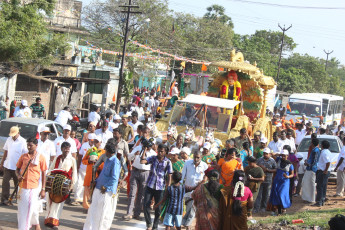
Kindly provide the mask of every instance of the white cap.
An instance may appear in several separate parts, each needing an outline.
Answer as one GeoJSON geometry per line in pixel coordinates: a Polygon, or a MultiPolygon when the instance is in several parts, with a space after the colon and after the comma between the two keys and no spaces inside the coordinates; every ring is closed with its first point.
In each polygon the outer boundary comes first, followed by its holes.
{"type": "Polygon", "coordinates": [[[71,126],[67,124],[62,128],[65,130],[70,130],[71,132],[71,126]]]}
{"type": "Polygon", "coordinates": [[[208,142],[205,142],[203,146],[203,148],[210,150],[211,146],[212,145],[208,142]]]}
{"type": "Polygon", "coordinates": [[[125,114],[129,117],[133,116],[132,115],[132,112],[128,112],[125,114]]]}
{"type": "Polygon", "coordinates": [[[117,114],[116,114],[113,119],[114,120],[121,120],[121,117],[117,114]]]}
{"type": "Polygon", "coordinates": [[[260,141],[262,143],[267,143],[267,141],[268,141],[266,137],[262,137],[260,141]]]}
{"type": "Polygon", "coordinates": [[[177,148],[175,147],[173,148],[172,148],[169,154],[178,155],[180,152],[181,151],[177,148]]]}
{"type": "Polygon", "coordinates": [[[188,156],[192,153],[191,152],[190,148],[186,147],[183,147],[181,151],[182,152],[186,153],[188,156]]]}
{"type": "Polygon", "coordinates": [[[92,133],[89,133],[88,135],[88,139],[91,140],[93,140],[97,138],[96,134],[92,133]]]}
{"type": "Polygon", "coordinates": [[[313,121],[312,120],[308,120],[307,124],[308,123],[314,124],[313,123],[313,121]]]}
{"type": "Polygon", "coordinates": [[[306,117],[306,115],[302,115],[302,117],[306,117]]]}
{"type": "Polygon", "coordinates": [[[97,136],[97,134],[95,140],[99,141],[97,142],[102,142],[102,140],[101,136],[97,136]]]}
{"type": "Polygon", "coordinates": [[[281,154],[284,155],[289,155],[289,154],[288,150],[284,149],[285,150],[282,150],[281,154]]]}
{"type": "Polygon", "coordinates": [[[270,149],[266,147],[265,149],[264,147],[263,153],[271,153],[271,150],[270,149]]]}
{"type": "Polygon", "coordinates": [[[282,125],[283,124],[279,123],[275,126],[277,127],[281,127],[282,125]]]}
{"type": "Polygon", "coordinates": [[[41,127],[39,131],[40,133],[43,132],[49,132],[50,134],[50,129],[47,127],[41,127]]]}
{"type": "Polygon", "coordinates": [[[297,153],[296,156],[297,159],[302,158],[303,158],[303,155],[301,153],[297,153]]]}
{"type": "Polygon", "coordinates": [[[21,103],[23,106],[28,106],[27,100],[22,100],[21,103]]]}

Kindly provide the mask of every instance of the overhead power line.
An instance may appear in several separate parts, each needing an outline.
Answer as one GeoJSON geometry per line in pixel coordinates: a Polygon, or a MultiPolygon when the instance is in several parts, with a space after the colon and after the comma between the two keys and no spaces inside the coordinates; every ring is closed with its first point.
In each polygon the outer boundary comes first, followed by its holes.
{"type": "Polygon", "coordinates": [[[306,6],[286,5],[273,3],[261,2],[252,1],[244,0],[227,0],[230,1],[239,2],[244,3],[262,5],[269,6],[286,8],[303,9],[320,10],[345,10],[345,7],[324,7],[306,6]]]}

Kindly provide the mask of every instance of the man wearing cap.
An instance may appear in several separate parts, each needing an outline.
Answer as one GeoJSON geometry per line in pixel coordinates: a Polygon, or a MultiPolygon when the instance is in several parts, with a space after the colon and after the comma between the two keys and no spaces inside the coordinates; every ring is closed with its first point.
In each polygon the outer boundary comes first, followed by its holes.
{"type": "Polygon", "coordinates": [[[150,114],[151,116],[150,112],[146,111],[145,113],[144,111],[144,119],[142,121],[143,124],[146,125],[150,122],[150,114]]]}
{"type": "MultiPolygon", "coordinates": [[[[135,111],[134,111],[130,114],[132,114],[132,121],[128,122],[129,125],[133,128],[134,136],[136,136],[138,134],[137,131],[139,125],[143,125],[143,123],[139,121],[138,120],[138,113],[135,111]]],[[[128,146],[134,147],[132,146],[136,143],[134,143],[134,138],[133,141],[128,143],[130,145],[128,146]]]]}
{"type": "Polygon", "coordinates": [[[113,129],[118,128],[119,124],[120,126],[121,121],[121,117],[120,116],[116,114],[113,119],[115,125],[113,129]]]}
{"type": "MultiPolygon", "coordinates": [[[[146,184],[150,171],[150,165],[142,164],[140,162],[140,157],[142,153],[142,145],[137,145],[128,156],[128,161],[133,161],[131,173],[129,181],[130,184],[129,201],[127,209],[127,214],[122,219],[128,220],[132,218],[136,219],[140,219],[140,215],[142,210],[144,195],[146,184]]],[[[146,157],[156,156],[157,154],[151,147],[146,150],[146,157]]]]}
{"type": "Polygon", "coordinates": [[[173,147],[170,152],[169,151],[168,157],[170,160],[172,164],[173,170],[174,171],[182,172],[183,167],[185,162],[184,161],[179,159],[180,150],[178,148],[174,147],[173,147]]]}
{"type": "Polygon", "coordinates": [[[101,147],[103,150],[108,140],[113,137],[112,131],[111,133],[108,129],[108,121],[104,120],[102,120],[101,123],[101,128],[96,130],[95,133],[98,136],[100,136],[102,141],[101,147]]]}
{"type": "Polygon", "coordinates": [[[81,162],[85,155],[88,151],[90,149],[94,146],[94,142],[97,137],[96,134],[92,133],[90,133],[87,135],[88,141],[84,143],[83,143],[80,149],[79,153],[77,166],[78,170],[78,179],[75,185],[75,191],[74,198],[75,202],[83,202],[84,187],[83,185],[86,173],[86,169],[87,167],[86,165],[81,163],[81,162]]]}
{"type": "Polygon", "coordinates": [[[258,131],[254,133],[254,138],[252,142],[253,146],[253,148],[254,150],[258,148],[259,147],[260,149],[261,143],[261,131],[258,131]]]}
{"type": "MultiPolygon", "coordinates": [[[[83,207],[85,211],[89,209],[90,205],[89,201],[91,197],[91,188],[90,188],[93,175],[93,166],[97,161],[101,155],[102,155],[106,152],[105,151],[102,147],[102,139],[100,136],[96,136],[94,140],[93,141],[93,147],[89,148],[86,153],[83,154],[82,164],[87,166],[86,167],[86,171],[83,184],[84,188],[83,203],[83,207]]],[[[101,164],[99,170],[101,171],[103,168],[103,164],[101,164]]],[[[96,177],[99,175],[97,174],[94,176],[96,177]]],[[[96,179],[95,177],[94,180],[96,179]]]]}
{"type": "Polygon", "coordinates": [[[247,133],[247,130],[244,128],[243,127],[240,131],[240,136],[239,136],[234,139],[235,141],[235,145],[238,150],[242,150],[243,148],[243,144],[244,142],[248,142],[249,144],[249,137],[247,133]]]}
{"type": "Polygon", "coordinates": [[[62,154],[61,148],[61,144],[64,142],[69,142],[71,145],[70,149],[70,153],[76,160],[77,158],[77,150],[75,140],[70,137],[71,127],[70,125],[65,125],[63,128],[63,135],[55,139],[54,144],[55,144],[56,152],[56,156],[58,156],[62,154]]]}
{"type": "Polygon", "coordinates": [[[55,122],[59,123],[60,125],[64,127],[68,122],[68,120],[72,120],[73,118],[70,112],[70,108],[67,106],[65,107],[64,108],[64,109],[59,112],[55,120],[55,122]]]}
{"type": "Polygon", "coordinates": [[[283,146],[283,145],[279,139],[279,137],[278,132],[274,132],[273,135],[273,140],[268,144],[268,148],[270,149],[273,154],[280,154],[282,150],[283,146]]]}
{"type": "Polygon", "coordinates": [[[254,205],[254,209],[253,212],[264,212],[266,209],[268,200],[270,196],[273,173],[277,172],[276,171],[277,166],[275,161],[271,156],[271,149],[267,148],[265,148],[263,152],[263,157],[259,158],[256,165],[260,166],[263,170],[265,174],[265,180],[261,183],[258,195],[254,205]]]}
{"type": "Polygon", "coordinates": [[[82,143],[83,145],[86,142],[88,142],[88,134],[92,133],[95,134],[96,128],[96,126],[97,124],[93,122],[90,122],[88,126],[87,132],[86,129],[83,134],[82,143]]]}
{"type": "Polygon", "coordinates": [[[189,148],[186,146],[182,148],[180,154],[180,155],[182,159],[182,160],[186,162],[186,161],[190,160],[191,151],[190,148],[189,148]]]}
{"type": "Polygon", "coordinates": [[[135,137],[134,132],[132,126],[128,124],[128,115],[123,115],[122,118],[122,123],[119,127],[120,132],[121,131],[123,139],[129,143],[133,141],[135,137]]]}
{"type": "Polygon", "coordinates": [[[209,166],[211,165],[215,165],[217,164],[216,159],[216,158],[213,153],[210,152],[211,144],[209,142],[205,142],[203,146],[202,151],[203,156],[202,157],[202,161],[209,165],[209,166]]]}
{"type": "Polygon", "coordinates": [[[45,113],[45,109],[42,103],[41,102],[41,98],[39,97],[36,98],[36,103],[35,103],[30,106],[30,108],[32,111],[33,116],[39,118],[44,118],[46,114],[45,113]]]}
{"type": "Polygon", "coordinates": [[[16,108],[16,111],[14,113],[14,117],[22,117],[29,118],[33,117],[31,115],[31,110],[28,106],[28,104],[26,100],[22,100],[20,106],[16,108]]]}
{"type": "Polygon", "coordinates": [[[51,163],[56,155],[56,153],[55,146],[53,141],[49,140],[50,129],[47,127],[41,127],[39,131],[40,133],[40,139],[38,139],[38,143],[37,152],[38,152],[44,156],[46,160],[46,164],[49,169],[50,163],[50,161],[51,163]]]}
{"type": "Polygon", "coordinates": [[[262,137],[260,141],[260,146],[255,149],[254,150],[254,157],[257,159],[261,158],[263,155],[263,151],[267,146],[267,139],[266,137],[262,137]]]}
{"type": "Polygon", "coordinates": [[[1,203],[8,206],[8,202],[10,191],[10,180],[13,179],[15,185],[18,184],[18,178],[15,172],[17,163],[21,155],[28,152],[26,140],[20,136],[19,127],[14,125],[10,130],[9,136],[7,139],[3,148],[4,152],[3,157],[0,164],[0,170],[3,171],[2,190],[1,199],[1,203]]]}

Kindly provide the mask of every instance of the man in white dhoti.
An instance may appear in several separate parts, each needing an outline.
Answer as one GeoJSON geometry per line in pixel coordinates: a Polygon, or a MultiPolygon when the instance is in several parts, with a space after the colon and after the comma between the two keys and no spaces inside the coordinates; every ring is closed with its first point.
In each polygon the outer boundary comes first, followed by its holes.
{"type": "Polygon", "coordinates": [[[38,207],[38,201],[39,197],[44,198],[45,196],[45,192],[44,188],[40,189],[39,186],[39,179],[42,174],[42,184],[45,184],[46,177],[45,171],[47,170],[46,161],[43,155],[39,154],[36,150],[37,148],[38,142],[36,138],[28,138],[27,143],[28,153],[23,154],[18,160],[17,165],[16,174],[18,178],[20,188],[18,193],[19,197],[18,208],[18,230],[28,230],[34,225],[36,230],[40,230],[38,207]]]}
{"type": "MultiPolygon", "coordinates": [[[[77,167],[75,158],[70,154],[69,154],[71,146],[69,142],[63,142],[61,146],[61,148],[62,154],[54,159],[54,160],[49,169],[48,174],[48,175],[54,170],[62,170],[66,172],[68,172],[67,173],[71,179],[71,187],[72,189],[75,183],[76,183],[77,177],[77,167]]],[[[47,215],[45,221],[45,225],[53,228],[54,229],[58,229],[59,224],[59,220],[65,201],[64,201],[60,203],[56,203],[51,200],[48,194],[47,199],[47,215]]]]}
{"type": "MultiPolygon", "coordinates": [[[[39,131],[40,133],[40,139],[38,139],[38,143],[37,152],[45,157],[46,161],[47,168],[51,167],[50,166],[50,163],[53,161],[55,156],[56,156],[56,152],[54,142],[48,139],[50,132],[51,134],[49,127],[44,127],[41,127],[39,131]]],[[[43,212],[43,206],[44,206],[46,202],[46,198],[44,199],[40,199],[39,202],[39,211],[42,212],[43,212]]],[[[39,183],[39,187],[41,190],[42,186],[42,183],[39,183]]]]}
{"type": "Polygon", "coordinates": [[[319,159],[320,155],[320,150],[318,146],[320,141],[316,138],[312,138],[311,143],[311,147],[312,149],[309,156],[305,162],[306,168],[306,170],[302,180],[302,199],[310,203],[314,203],[315,201],[315,197],[316,187],[315,183],[316,179],[316,173],[319,159]]]}
{"type": "Polygon", "coordinates": [[[118,186],[121,168],[121,163],[115,154],[116,148],[114,143],[111,142],[106,144],[105,149],[106,153],[105,153],[108,158],[105,162],[103,169],[100,175],[96,181],[96,186],[93,193],[91,206],[90,206],[85,224],[83,230],[106,230],[110,229],[114,216],[116,210],[117,200],[117,188],[118,186]]]}

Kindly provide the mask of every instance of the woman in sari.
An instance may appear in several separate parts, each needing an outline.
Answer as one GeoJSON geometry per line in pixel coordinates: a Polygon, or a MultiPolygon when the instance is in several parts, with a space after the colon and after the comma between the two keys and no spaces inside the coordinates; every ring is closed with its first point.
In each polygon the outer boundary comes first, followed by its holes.
{"type": "Polygon", "coordinates": [[[218,162],[218,166],[220,169],[220,183],[224,185],[225,186],[230,186],[233,178],[234,171],[242,168],[241,164],[236,158],[237,150],[234,148],[230,148],[232,149],[228,149],[226,153],[225,158],[221,158],[218,162]]]}
{"type": "Polygon", "coordinates": [[[219,214],[220,218],[218,230],[244,230],[248,229],[247,222],[247,210],[253,208],[253,202],[254,204],[252,193],[248,187],[244,186],[244,182],[245,174],[243,170],[238,170],[234,172],[234,177],[232,182],[232,186],[226,187],[221,190],[222,195],[220,199],[219,208],[219,214]]]}
{"type": "Polygon", "coordinates": [[[284,149],[281,155],[281,157],[276,157],[277,167],[276,175],[272,184],[272,186],[270,198],[270,202],[273,206],[273,209],[274,213],[277,209],[278,211],[278,215],[286,213],[286,209],[290,207],[291,206],[291,202],[289,194],[290,186],[290,178],[294,177],[293,171],[294,173],[294,168],[291,162],[287,160],[289,154],[288,150],[284,149]]]}
{"type": "Polygon", "coordinates": [[[195,230],[217,230],[219,223],[219,201],[221,194],[220,190],[225,186],[219,184],[219,180],[220,174],[215,170],[211,170],[207,175],[209,182],[196,188],[196,190],[192,193],[192,197],[194,201],[194,205],[196,208],[196,223],[195,230]]]}

